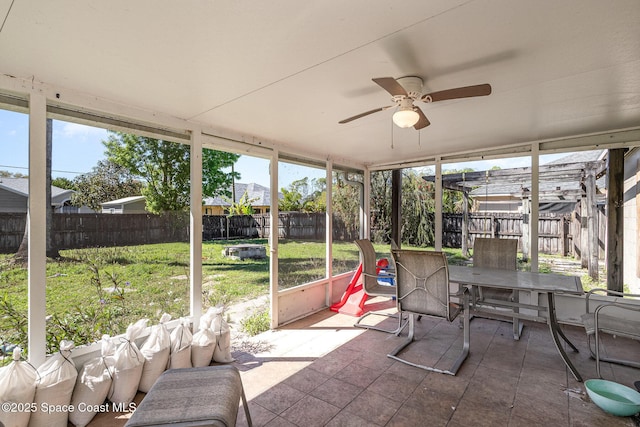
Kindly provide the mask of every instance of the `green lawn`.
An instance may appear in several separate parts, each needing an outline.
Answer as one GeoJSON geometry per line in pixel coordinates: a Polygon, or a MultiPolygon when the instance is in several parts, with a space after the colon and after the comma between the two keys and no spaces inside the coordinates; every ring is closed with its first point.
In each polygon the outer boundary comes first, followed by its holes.
{"type": "MultiPolygon", "coordinates": [[[[189,314],[189,243],[168,243],[125,247],[63,250],[59,260],[49,259],[47,263],[46,301],[50,350],[61,339],[74,339],[77,345],[99,339],[103,333],[114,335],[124,332],[128,324],[146,316],[154,324],[164,311],[176,318],[189,314]]],[[[203,303],[205,307],[232,303],[266,294],[269,290],[269,260],[234,260],[221,256],[224,246],[237,243],[267,244],[267,239],[260,240],[204,242],[202,248],[203,280],[203,303]]],[[[11,255],[0,255],[0,340],[25,345],[27,309],[27,271],[25,267],[11,264],[11,255]]],[[[326,252],[324,242],[281,241],[279,245],[280,267],[280,288],[295,286],[324,276],[326,252]]],[[[357,249],[353,243],[334,243],[333,248],[336,268],[345,271],[356,267],[358,256],[357,249]]]]}
{"type": "MultiPolygon", "coordinates": [[[[126,247],[62,250],[60,260],[48,260],[46,288],[49,350],[53,350],[60,339],[73,339],[78,345],[99,339],[103,333],[114,335],[124,332],[128,324],[142,318],[148,318],[153,325],[165,311],[175,319],[189,314],[189,243],[168,243],[126,247]]],[[[269,290],[269,259],[257,260],[233,260],[221,256],[224,246],[237,243],[267,244],[267,239],[257,240],[204,242],[202,248],[203,278],[203,303],[205,307],[228,304],[267,294],[269,290]]],[[[11,255],[0,255],[0,340],[26,346],[27,292],[27,271],[25,267],[11,264],[11,255]]],[[[279,241],[279,288],[284,289],[324,277],[325,273],[326,245],[322,242],[294,241],[279,241]]],[[[352,242],[338,242],[333,244],[334,274],[354,270],[358,262],[358,249],[352,242]]],[[[449,262],[454,265],[466,261],[459,249],[446,249],[449,262]]],[[[378,257],[389,257],[389,245],[375,245],[378,257]]]]}

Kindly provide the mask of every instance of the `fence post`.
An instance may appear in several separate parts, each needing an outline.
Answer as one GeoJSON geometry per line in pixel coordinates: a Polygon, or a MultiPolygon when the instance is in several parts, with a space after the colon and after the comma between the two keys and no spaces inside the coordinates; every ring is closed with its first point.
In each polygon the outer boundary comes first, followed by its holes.
{"type": "Polygon", "coordinates": [[[598,213],[596,203],[596,196],[595,185],[596,187],[595,171],[592,167],[588,169],[586,179],[587,207],[587,222],[589,246],[589,256],[588,269],[589,275],[592,279],[597,280],[599,275],[598,270],[599,241],[598,230],[598,213]]]}
{"type": "Polygon", "coordinates": [[[566,249],[567,247],[566,241],[567,237],[566,224],[566,217],[563,215],[560,219],[560,231],[559,229],[560,235],[560,251],[563,257],[567,255],[566,249]]]}
{"type": "Polygon", "coordinates": [[[469,257],[469,223],[468,225],[469,217],[469,211],[468,207],[469,201],[469,196],[468,191],[462,189],[463,199],[463,213],[461,226],[462,236],[462,255],[465,257],[469,257]]]}
{"type": "Polygon", "coordinates": [[[490,229],[491,237],[494,238],[496,237],[495,228],[495,217],[494,215],[490,215],[489,220],[490,225],[490,229]]]}
{"type": "Polygon", "coordinates": [[[522,203],[523,209],[522,216],[522,245],[523,259],[525,262],[529,260],[530,242],[530,230],[529,223],[530,219],[529,204],[530,201],[528,197],[523,196],[522,203]]]}

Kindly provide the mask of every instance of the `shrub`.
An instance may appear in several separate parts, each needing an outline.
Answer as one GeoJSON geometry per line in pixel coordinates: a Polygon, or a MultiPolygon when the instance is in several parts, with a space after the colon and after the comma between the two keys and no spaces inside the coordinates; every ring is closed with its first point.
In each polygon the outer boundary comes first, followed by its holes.
{"type": "Polygon", "coordinates": [[[270,329],[270,322],[269,313],[267,309],[263,309],[253,313],[252,315],[242,320],[241,323],[242,330],[251,336],[257,335],[270,329]]]}

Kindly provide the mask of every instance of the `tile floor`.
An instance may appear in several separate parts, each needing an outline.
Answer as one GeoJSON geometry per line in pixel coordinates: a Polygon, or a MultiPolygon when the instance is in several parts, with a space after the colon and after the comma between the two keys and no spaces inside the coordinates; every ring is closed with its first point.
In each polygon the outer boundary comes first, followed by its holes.
{"type": "MultiPolygon", "coordinates": [[[[478,318],[471,321],[471,353],[456,376],[428,372],[393,360],[385,356],[404,338],[380,332],[352,328],[354,318],[325,310],[282,328],[236,344],[235,364],[241,372],[254,426],[452,426],[639,426],[640,416],[621,418],[604,413],[586,397],[583,383],[577,382],[566,368],[554,347],[546,324],[526,323],[520,341],[513,341],[510,323],[478,318]]],[[[417,324],[417,340],[403,352],[403,357],[425,364],[432,363],[446,369],[461,347],[461,329],[454,323],[423,317],[417,324]]],[[[596,377],[594,361],[589,357],[583,328],[565,326],[565,333],[581,352],[566,351],[585,379],[596,377]]],[[[631,386],[640,378],[640,370],[603,363],[603,377],[631,386]]],[[[639,358],[640,342],[618,339],[604,341],[604,351],[615,349],[617,355],[639,358]]],[[[89,426],[121,426],[126,422],[127,414],[99,414],[89,426]]],[[[239,427],[247,424],[241,409],[237,418],[239,427]]],[[[390,325],[390,318],[382,323],[390,325]]]]}

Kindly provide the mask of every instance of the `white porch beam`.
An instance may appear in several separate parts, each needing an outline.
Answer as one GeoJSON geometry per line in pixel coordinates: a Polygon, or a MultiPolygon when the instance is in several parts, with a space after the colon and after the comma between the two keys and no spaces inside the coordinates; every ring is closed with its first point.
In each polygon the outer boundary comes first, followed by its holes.
{"type": "Polygon", "coordinates": [[[329,159],[326,164],[326,190],[325,233],[325,240],[326,256],[325,261],[326,267],[325,276],[328,280],[328,285],[326,286],[325,299],[325,305],[330,306],[332,302],[331,300],[333,289],[333,253],[332,249],[333,237],[333,223],[332,188],[333,162],[329,159]]]}
{"type": "Polygon", "coordinates": [[[530,252],[531,264],[531,272],[538,272],[539,266],[538,246],[539,244],[539,226],[538,222],[539,216],[539,144],[532,144],[531,155],[531,200],[530,207],[531,211],[529,228],[530,226],[530,236],[531,248],[530,252]]]}
{"type": "Polygon", "coordinates": [[[442,164],[441,159],[437,156],[435,164],[435,172],[436,176],[435,181],[435,229],[434,233],[435,241],[435,251],[442,251],[443,231],[443,223],[442,212],[443,208],[442,203],[443,194],[442,175],[442,164]]]}
{"type": "MultiPolygon", "coordinates": [[[[440,156],[440,160],[444,164],[473,161],[527,156],[532,154],[532,147],[537,146],[539,154],[566,153],[574,151],[621,148],[630,148],[638,145],[640,141],[640,127],[634,127],[608,131],[557,138],[521,142],[479,149],[461,151],[440,156]]],[[[372,170],[386,170],[400,168],[418,167],[435,164],[437,155],[396,161],[379,163],[367,166],[372,170]]]]}
{"type": "Polygon", "coordinates": [[[370,239],[371,235],[370,230],[371,224],[370,220],[371,202],[371,172],[367,167],[363,172],[363,202],[361,208],[360,206],[361,211],[360,220],[361,218],[360,227],[360,238],[365,239],[370,239]]]}
{"type": "Polygon", "coordinates": [[[46,352],[46,229],[46,98],[42,93],[32,91],[29,98],[29,190],[27,219],[28,235],[28,354],[30,363],[37,367],[45,361],[46,352]]]}
{"type": "Polygon", "coordinates": [[[278,172],[279,154],[277,150],[274,150],[271,157],[270,164],[270,221],[269,238],[270,256],[269,260],[270,264],[270,316],[271,322],[270,326],[273,330],[279,326],[278,285],[278,249],[279,223],[278,219],[279,215],[278,202],[278,172]]]}
{"type": "Polygon", "coordinates": [[[190,189],[190,313],[193,318],[193,327],[195,331],[199,326],[199,320],[202,313],[202,205],[202,135],[200,129],[194,128],[191,133],[190,164],[190,180],[191,184],[190,189]]]}

